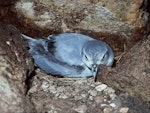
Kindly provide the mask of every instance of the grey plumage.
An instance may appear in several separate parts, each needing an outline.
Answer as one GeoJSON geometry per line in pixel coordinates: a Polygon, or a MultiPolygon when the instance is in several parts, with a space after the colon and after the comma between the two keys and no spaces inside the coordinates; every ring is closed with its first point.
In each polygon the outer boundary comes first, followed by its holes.
{"type": "Polygon", "coordinates": [[[43,39],[34,39],[22,34],[23,39],[24,39],[28,42],[29,46],[29,52],[32,56],[34,60],[35,66],[37,66],[43,70],[47,73],[55,75],[58,75],[70,77],[85,77],[92,76],[96,77],[98,67],[100,64],[108,66],[112,65],[114,59],[114,55],[112,50],[105,42],[96,40],[90,37],[81,34],[73,33],[62,33],[64,34],[54,35],[48,36],[47,38],[43,39]]]}

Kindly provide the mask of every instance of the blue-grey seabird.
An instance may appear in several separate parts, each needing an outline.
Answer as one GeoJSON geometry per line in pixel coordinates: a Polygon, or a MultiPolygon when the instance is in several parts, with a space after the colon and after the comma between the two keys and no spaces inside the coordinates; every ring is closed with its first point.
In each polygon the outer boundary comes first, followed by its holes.
{"type": "Polygon", "coordinates": [[[109,45],[102,41],[93,39],[91,37],[76,33],[61,33],[63,34],[55,35],[51,35],[44,39],[44,38],[35,39],[30,37],[23,34],[22,33],[22,38],[26,40],[28,42],[29,46],[29,52],[32,56],[34,60],[34,64],[38,67],[44,71],[49,74],[56,75],[58,75],[66,77],[87,77],[92,76],[96,79],[97,72],[98,70],[98,66],[101,65],[111,66],[113,62],[114,58],[114,54],[112,50],[109,46],[109,45]]]}

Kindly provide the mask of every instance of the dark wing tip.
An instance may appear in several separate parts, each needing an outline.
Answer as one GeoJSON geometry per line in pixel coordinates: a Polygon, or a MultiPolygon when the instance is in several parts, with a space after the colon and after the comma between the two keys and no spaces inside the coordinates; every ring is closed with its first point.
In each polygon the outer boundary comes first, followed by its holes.
{"type": "Polygon", "coordinates": [[[52,54],[54,54],[56,51],[55,40],[47,40],[46,42],[47,50],[52,54]]]}

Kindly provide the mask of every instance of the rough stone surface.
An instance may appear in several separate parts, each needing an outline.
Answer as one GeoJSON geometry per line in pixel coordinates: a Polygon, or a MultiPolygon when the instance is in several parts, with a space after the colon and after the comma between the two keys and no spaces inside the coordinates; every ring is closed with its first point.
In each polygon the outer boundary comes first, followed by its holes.
{"type": "Polygon", "coordinates": [[[128,113],[129,108],[124,107],[122,108],[121,108],[119,112],[122,113],[128,113]]]}
{"type": "Polygon", "coordinates": [[[102,84],[100,85],[95,87],[96,90],[98,91],[102,91],[106,89],[107,87],[107,85],[106,84],[102,84]]]}
{"type": "MultiPolygon", "coordinates": [[[[112,92],[110,87],[105,87],[105,91],[106,92],[97,90],[94,88],[101,85],[105,85],[100,82],[94,82],[93,78],[72,80],[71,79],[67,80],[67,78],[58,78],[47,75],[39,71],[37,71],[37,75],[33,78],[31,83],[31,87],[28,93],[28,95],[31,99],[35,106],[36,106],[38,113],[43,112],[50,112],[52,109],[52,105],[53,107],[55,112],[60,113],[65,111],[65,113],[72,113],[76,112],[81,113],[88,113],[95,112],[95,113],[99,112],[101,113],[106,107],[106,111],[107,111],[107,107],[111,109],[111,111],[115,112],[119,110],[119,109],[114,109],[115,107],[110,103],[114,103],[118,108],[120,108],[121,104],[120,100],[115,98],[112,98],[108,95],[112,92]],[[120,104],[115,103],[117,102],[120,103],[120,104]]],[[[115,92],[112,93],[116,96],[115,92]]]]}
{"type": "Polygon", "coordinates": [[[87,35],[92,36],[93,38],[105,40],[112,47],[115,52],[123,52],[132,47],[137,41],[141,39],[144,34],[146,34],[149,28],[148,27],[149,14],[146,8],[148,8],[149,1],[145,0],[120,0],[122,1],[116,0],[100,0],[96,1],[86,0],[79,0],[75,1],[69,0],[62,0],[64,1],[57,0],[53,1],[49,0],[19,0],[15,5],[13,12],[19,16],[15,17],[20,19],[24,27],[28,28],[28,30],[21,29],[23,33],[33,36],[46,36],[50,34],[64,32],[78,32],[87,35]],[[39,31],[36,30],[41,30],[39,31]]]}
{"type": "Polygon", "coordinates": [[[21,0],[16,3],[16,10],[24,16],[32,21],[34,24],[43,28],[50,28],[52,29],[64,27],[64,25],[69,28],[68,29],[68,30],[76,28],[80,28],[81,29],[98,31],[98,32],[102,30],[119,31],[129,31],[133,28],[137,26],[137,27],[141,27],[147,23],[148,19],[148,13],[145,12],[140,10],[140,6],[143,4],[144,0],[136,0],[132,1],[128,0],[119,1],[109,0],[101,0],[93,2],[94,1],[84,0],[73,1],[69,0],[62,0],[64,1],[56,0],[55,1],[47,0],[43,1],[39,0],[27,0],[29,1],[23,0],[21,0]]]}
{"type": "Polygon", "coordinates": [[[115,64],[113,68],[107,68],[100,67],[100,75],[106,75],[104,76],[98,76],[100,81],[104,83],[98,82],[94,83],[92,79],[81,79],[74,81],[59,80],[59,78],[50,76],[40,72],[33,73],[33,65],[31,57],[27,52],[27,46],[20,38],[20,33],[13,27],[9,25],[7,27],[1,23],[0,27],[0,92],[1,97],[0,100],[0,112],[4,112],[9,113],[13,112],[24,113],[43,113],[47,112],[52,113],[77,113],[75,112],[84,113],[98,112],[113,113],[125,112],[134,113],[150,113],[149,93],[149,77],[149,63],[149,44],[149,38],[144,35],[150,33],[149,23],[150,1],[148,0],[94,0],[96,1],[88,0],[76,0],[78,1],[64,0],[19,0],[14,1],[8,0],[0,0],[0,21],[12,24],[18,28],[21,32],[33,37],[38,36],[46,36],[63,32],[75,32],[87,35],[97,39],[105,40],[113,49],[115,53],[115,64]],[[108,86],[102,90],[104,91],[98,91],[94,88],[104,84],[108,86]],[[130,51],[129,49],[139,40],[144,38],[148,39],[137,43],[130,51]],[[149,102],[143,102],[140,98],[144,100],[149,102]],[[26,92],[28,96],[24,96],[26,92]]]}
{"type": "Polygon", "coordinates": [[[116,93],[114,89],[108,86],[105,90],[101,91],[98,91],[94,88],[96,87],[104,84],[100,82],[95,82],[94,83],[93,78],[85,79],[80,79],[74,80],[76,79],[58,78],[54,77],[46,74],[38,70],[36,71],[37,75],[32,78],[30,86],[32,87],[28,90],[28,95],[33,103],[36,109],[37,113],[53,112],[60,113],[64,112],[67,113],[76,113],[74,112],[83,113],[92,113],[90,112],[99,113],[129,113],[139,113],[143,112],[145,113],[149,113],[149,109],[147,105],[140,100],[130,96],[128,93],[118,93],[116,96],[116,93]]]}
{"type": "Polygon", "coordinates": [[[150,101],[150,80],[150,42],[150,36],[146,39],[144,40],[139,42],[130,50],[122,56],[121,57],[117,62],[117,67],[106,74],[107,73],[103,72],[103,67],[101,67],[101,75],[104,73],[109,76],[100,76],[102,77],[101,79],[104,83],[108,83],[108,84],[117,88],[121,90],[125,90],[131,94],[132,95],[137,96],[144,99],[146,101],[150,101]]]}
{"type": "Polygon", "coordinates": [[[26,54],[26,55],[22,53],[25,48],[21,43],[21,40],[19,31],[14,27],[10,25],[0,23],[0,112],[3,113],[33,113],[35,112],[34,107],[29,100],[28,97],[25,96],[26,90],[25,82],[27,75],[25,75],[27,70],[28,70],[29,74],[32,70],[32,66],[29,61],[30,61],[29,58],[25,59],[24,60],[25,56],[29,56],[26,54]],[[30,70],[29,72],[29,67],[31,70],[30,70]],[[17,46],[15,45],[16,43],[17,45],[17,46]],[[22,62],[23,64],[23,65],[21,64],[22,62]],[[19,41],[18,43],[16,42],[19,41]],[[24,55],[24,59],[23,57],[24,55]]]}

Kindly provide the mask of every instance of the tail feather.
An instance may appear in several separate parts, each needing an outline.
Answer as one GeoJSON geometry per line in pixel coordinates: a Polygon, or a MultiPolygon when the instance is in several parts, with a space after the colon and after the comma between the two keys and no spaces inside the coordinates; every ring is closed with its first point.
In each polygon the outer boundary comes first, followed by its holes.
{"type": "Polygon", "coordinates": [[[21,33],[22,38],[28,42],[31,41],[33,41],[36,40],[26,35],[22,34],[21,33]]]}

